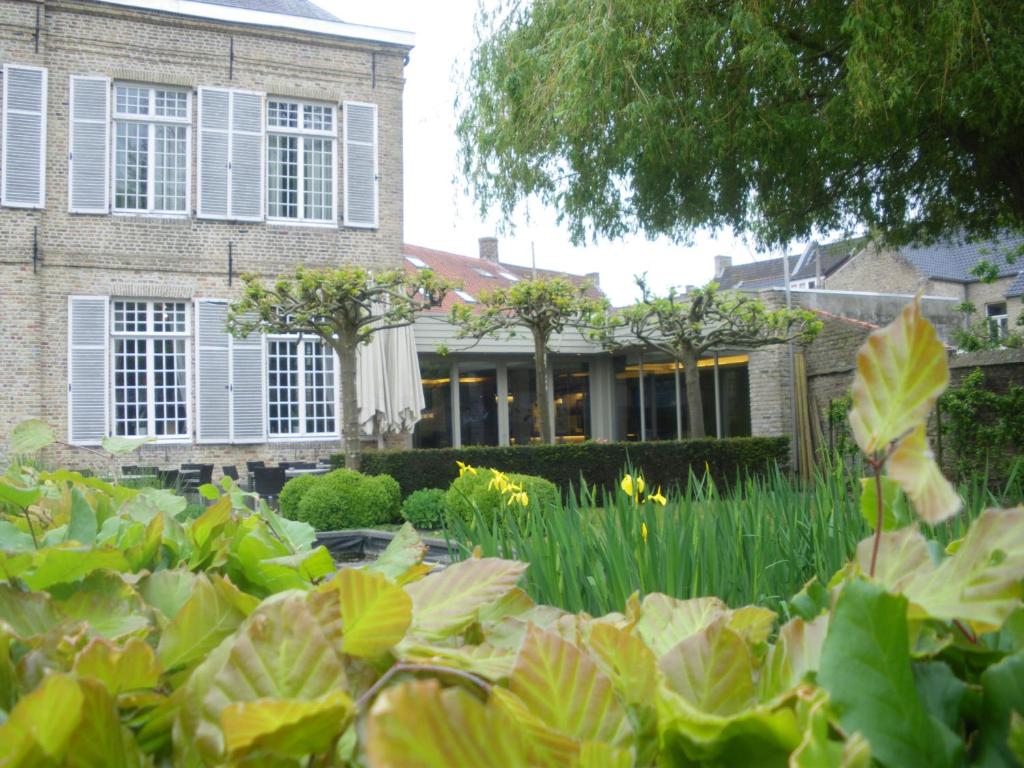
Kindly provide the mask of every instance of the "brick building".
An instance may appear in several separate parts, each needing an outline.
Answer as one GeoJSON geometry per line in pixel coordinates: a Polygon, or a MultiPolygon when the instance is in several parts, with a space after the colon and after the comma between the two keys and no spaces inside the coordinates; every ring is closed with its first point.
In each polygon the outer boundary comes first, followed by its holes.
{"type": "Polygon", "coordinates": [[[76,467],[91,464],[93,447],[106,435],[153,436],[142,459],[171,465],[186,461],[234,463],[249,459],[310,458],[337,450],[340,423],[334,358],[313,341],[290,338],[231,340],[223,328],[227,302],[238,295],[240,273],[253,272],[270,279],[303,264],[316,267],[349,262],[382,269],[402,264],[402,71],[413,40],[408,33],[347,24],[304,0],[0,0],[0,62],[3,66],[0,177],[0,443],[16,422],[33,416],[52,424],[67,443],[53,458],[76,467]]]}

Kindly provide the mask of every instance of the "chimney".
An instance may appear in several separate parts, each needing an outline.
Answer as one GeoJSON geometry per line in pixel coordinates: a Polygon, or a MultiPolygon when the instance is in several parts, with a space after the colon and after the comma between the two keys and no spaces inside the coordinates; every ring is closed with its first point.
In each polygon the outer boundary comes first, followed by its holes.
{"type": "Polygon", "coordinates": [[[498,241],[496,237],[479,237],[479,255],[480,259],[495,264],[499,263],[498,246],[498,241]]]}
{"type": "Polygon", "coordinates": [[[585,274],[584,277],[596,288],[600,287],[600,272],[591,272],[585,274]]]}
{"type": "Polygon", "coordinates": [[[715,275],[716,279],[721,277],[724,273],[724,271],[732,266],[732,260],[731,256],[723,255],[717,255],[714,257],[715,275]]]}

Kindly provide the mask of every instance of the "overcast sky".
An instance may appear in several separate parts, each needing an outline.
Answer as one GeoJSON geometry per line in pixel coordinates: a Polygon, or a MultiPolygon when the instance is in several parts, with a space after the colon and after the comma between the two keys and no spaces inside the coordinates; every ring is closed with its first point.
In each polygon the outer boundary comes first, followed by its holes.
{"type": "MultiPolygon", "coordinates": [[[[473,198],[463,193],[463,183],[452,179],[457,173],[454,103],[456,67],[465,63],[474,42],[473,21],[478,0],[445,0],[439,3],[422,0],[375,0],[371,2],[348,0],[314,0],[343,21],[408,30],[417,37],[406,72],[404,103],[405,242],[468,255],[478,254],[478,237],[496,234],[496,217],[481,218],[473,198]]],[[[632,275],[646,271],[653,286],[660,289],[670,285],[703,284],[713,277],[713,256],[719,253],[731,254],[736,262],[767,258],[725,232],[715,237],[699,232],[692,247],[677,246],[663,240],[650,242],[641,236],[573,248],[566,231],[555,225],[555,213],[532,203],[529,224],[520,220],[513,234],[498,235],[501,261],[529,266],[532,242],[538,267],[581,273],[599,271],[601,286],[616,305],[631,302],[636,293],[632,275]]]]}

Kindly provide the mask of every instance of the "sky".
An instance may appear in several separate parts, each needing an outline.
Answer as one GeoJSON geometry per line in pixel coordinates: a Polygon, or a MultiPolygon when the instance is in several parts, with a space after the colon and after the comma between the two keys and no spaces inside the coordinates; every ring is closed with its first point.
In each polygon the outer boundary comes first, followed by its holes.
{"type": "Polygon", "coordinates": [[[498,216],[483,216],[458,175],[455,100],[458,73],[468,60],[475,40],[473,25],[478,0],[444,0],[440,3],[423,0],[375,0],[369,3],[352,0],[313,0],[343,21],[412,31],[417,39],[405,72],[404,111],[404,238],[407,243],[468,255],[477,255],[479,237],[498,235],[500,261],[529,267],[532,251],[536,254],[536,267],[578,273],[600,272],[600,286],[616,306],[631,303],[638,294],[632,276],[646,271],[651,286],[661,293],[670,286],[703,285],[713,277],[713,259],[716,254],[731,255],[735,264],[782,254],[760,254],[730,233],[696,232],[691,246],[673,244],[665,239],[649,241],[643,235],[573,247],[566,229],[556,225],[556,213],[534,201],[528,204],[529,222],[524,215],[517,216],[512,233],[497,232],[498,216]]]}

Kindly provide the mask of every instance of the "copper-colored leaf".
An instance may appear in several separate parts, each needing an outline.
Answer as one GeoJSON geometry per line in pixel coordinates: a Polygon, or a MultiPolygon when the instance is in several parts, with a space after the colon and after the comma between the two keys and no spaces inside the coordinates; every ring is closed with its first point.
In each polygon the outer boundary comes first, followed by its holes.
{"type": "Polygon", "coordinates": [[[928,444],[923,421],[898,444],[887,464],[889,476],[897,482],[910,499],[919,517],[933,526],[957,514],[963,505],[954,487],[943,475],[928,444]]]}

